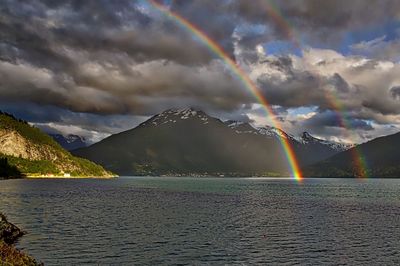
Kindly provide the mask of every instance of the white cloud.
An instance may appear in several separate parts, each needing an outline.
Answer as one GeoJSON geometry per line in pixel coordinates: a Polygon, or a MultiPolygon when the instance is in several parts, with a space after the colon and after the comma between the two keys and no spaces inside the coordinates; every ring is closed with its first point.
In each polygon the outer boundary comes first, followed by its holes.
{"type": "MultiPolygon", "coordinates": [[[[318,113],[311,112],[307,114],[286,115],[283,124],[284,129],[290,132],[297,133],[302,130],[317,130],[317,135],[327,138],[341,138],[349,142],[361,142],[374,137],[380,136],[385,131],[392,133],[400,126],[400,101],[389,91],[400,84],[400,64],[391,61],[372,59],[361,56],[346,56],[333,50],[309,48],[303,50],[303,56],[291,55],[282,58],[272,55],[261,55],[258,61],[246,64],[245,60],[240,61],[249,72],[250,77],[257,82],[269,101],[273,104],[288,108],[294,108],[304,106],[318,106],[320,113],[328,109],[337,111],[339,115],[349,120],[347,124],[355,124],[359,128],[344,129],[339,126],[325,125],[321,124],[319,129],[304,127],[311,125],[305,122],[312,119],[318,113]],[[391,130],[387,131],[388,125],[394,125],[391,130]],[[356,133],[348,135],[350,129],[356,133]]],[[[250,118],[260,123],[269,123],[258,115],[250,114],[250,118]]],[[[323,121],[331,123],[327,117],[323,121]]],[[[257,54],[260,54],[260,49],[256,49],[257,54]]],[[[381,40],[375,40],[371,45],[381,40]]]]}
{"type": "Polygon", "coordinates": [[[396,62],[400,62],[400,33],[397,39],[390,40],[386,40],[387,36],[385,35],[369,41],[363,41],[359,43],[354,44],[350,47],[353,53],[365,56],[371,58],[389,61],[396,62]]]}

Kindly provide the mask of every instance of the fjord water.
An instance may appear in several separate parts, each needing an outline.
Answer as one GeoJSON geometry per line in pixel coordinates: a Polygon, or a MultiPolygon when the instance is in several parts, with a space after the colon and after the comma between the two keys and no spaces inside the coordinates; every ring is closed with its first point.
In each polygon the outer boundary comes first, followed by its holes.
{"type": "Polygon", "coordinates": [[[188,178],[132,178],[127,177],[111,180],[88,179],[58,180],[9,180],[0,182],[0,210],[8,215],[9,220],[29,232],[20,242],[18,246],[47,265],[100,264],[130,265],[135,264],[197,264],[201,265],[240,264],[263,264],[280,265],[305,264],[396,265],[400,264],[400,180],[378,179],[359,180],[355,179],[306,179],[301,183],[288,179],[188,178]]]}

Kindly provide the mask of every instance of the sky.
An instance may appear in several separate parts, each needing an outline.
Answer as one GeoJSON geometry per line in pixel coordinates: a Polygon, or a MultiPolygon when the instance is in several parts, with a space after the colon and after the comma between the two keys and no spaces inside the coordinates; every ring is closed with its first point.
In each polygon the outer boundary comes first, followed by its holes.
{"type": "MultiPolygon", "coordinates": [[[[9,112],[51,133],[77,134],[95,142],[111,134],[132,128],[153,115],[170,108],[194,107],[222,119],[233,119],[264,125],[271,123],[256,98],[248,91],[220,57],[211,51],[199,38],[146,0],[85,0],[41,0],[21,1],[1,0],[0,5],[0,110],[9,112]]],[[[284,130],[294,135],[307,131],[320,138],[350,143],[360,143],[381,136],[400,132],[400,1],[396,0],[295,0],[201,0],[157,1],[189,21],[220,46],[233,61],[248,75],[271,105],[284,130]]]]}

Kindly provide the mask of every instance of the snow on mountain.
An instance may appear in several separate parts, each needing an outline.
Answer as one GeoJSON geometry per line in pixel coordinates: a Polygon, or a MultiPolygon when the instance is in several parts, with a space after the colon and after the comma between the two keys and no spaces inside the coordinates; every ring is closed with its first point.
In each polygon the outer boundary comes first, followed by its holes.
{"type": "Polygon", "coordinates": [[[71,150],[79,148],[85,147],[88,145],[85,138],[77,135],[71,134],[66,135],[58,134],[49,134],[50,136],[64,148],[67,150],[71,150]]]}
{"type": "MultiPolygon", "coordinates": [[[[352,145],[339,143],[325,140],[314,137],[307,132],[303,132],[302,136],[296,137],[280,129],[271,126],[267,126],[258,127],[250,123],[232,120],[228,120],[223,123],[232,129],[238,134],[246,134],[261,135],[270,138],[284,138],[294,143],[298,143],[299,145],[308,146],[315,145],[323,147],[324,146],[336,152],[344,151],[354,146],[352,145]]],[[[198,119],[204,124],[209,124],[209,119],[213,119],[202,111],[191,108],[187,108],[183,109],[170,109],[152,117],[151,119],[143,123],[142,125],[160,126],[163,125],[176,123],[179,121],[191,119],[198,119]]]]}
{"type": "Polygon", "coordinates": [[[163,125],[170,123],[175,123],[180,120],[186,120],[192,118],[196,118],[200,119],[203,123],[204,124],[208,124],[209,122],[209,117],[202,111],[196,110],[192,108],[186,108],[184,109],[170,109],[163,112],[159,114],[154,116],[148,121],[147,121],[141,125],[143,125],[150,124],[154,126],[158,126],[163,125]]]}
{"type": "Polygon", "coordinates": [[[339,152],[347,150],[353,147],[355,145],[341,143],[330,141],[325,140],[314,137],[307,132],[303,132],[300,137],[295,137],[277,128],[269,126],[257,127],[249,123],[229,120],[225,122],[226,125],[234,130],[239,134],[248,134],[263,135],[269,138],[274,137],[282,137],[291,141],[299,143],[301,145],[321,145],[326,146],[335,151],[339,152]]]}
{"type": "Polygon", "coordinates": [[[229,120],[224,123],[229,127],[233,129],[239,134],[248,134],[263,135],[267,137],[282,137],[293,141],[297,140],[291,135],[277,128],[269,126],[257,127],[249,123],[242,122],[229,120]]]}
{"type": "Polygon", "coordinates": [[[334,150],[339,152],[347,150],[355,146],[351,144],[340,143],[331,141],[324,140],[314,137],[310,134],[307,132],[303,132],[299,140],[301,144],[307,145],[318,144],[327,146],[334,150]]]}

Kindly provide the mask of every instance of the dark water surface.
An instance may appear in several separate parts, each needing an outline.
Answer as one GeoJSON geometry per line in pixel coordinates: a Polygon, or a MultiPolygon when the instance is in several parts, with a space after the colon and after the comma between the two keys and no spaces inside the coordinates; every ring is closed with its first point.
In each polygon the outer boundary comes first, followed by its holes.
{"type": "Polygon", "coordinates": [[[203,178],[120,178],[113,180],[9,180],[0,182],[0,210],[7,214],[8,219],[29,232],[19,243],[19,247],[48,265],[100,264],[104,265],[171,264],[220,265],[226,264],[315,265],[400,265],[400,180],[309,179],[300,184],[292,180],[263,179],[203,178]]]}

